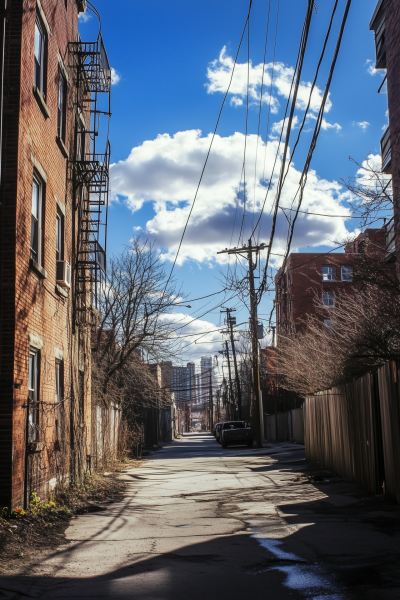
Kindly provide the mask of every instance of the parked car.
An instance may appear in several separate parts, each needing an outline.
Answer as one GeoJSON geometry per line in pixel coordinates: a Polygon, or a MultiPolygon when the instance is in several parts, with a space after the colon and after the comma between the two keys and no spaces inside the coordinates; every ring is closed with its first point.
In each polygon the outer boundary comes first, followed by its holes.
{"type": "Polygon", "coordinates": [[[227,448],[228,444],[245,444],[249,447],[253,447],[254,438],[252,430],[248,424],[243,421],[230,421],[222,424],[220,435],[220,441],[223,448],[227,448]]]}
{"type": "Polygon", "coordinates": [[[215,434],[216,440],[218,443],[222,443],[221,442],[220,436],[223,424],[224,423],[217,423],[215,429],[215,434]]]}
{"type": "Polygon", "coordinates": [[[222,423],[216,423],[213,428],[213,433],[214,437],[218,438],[217,437],[217,429],[219,425],[222,425],[222,423]]]}

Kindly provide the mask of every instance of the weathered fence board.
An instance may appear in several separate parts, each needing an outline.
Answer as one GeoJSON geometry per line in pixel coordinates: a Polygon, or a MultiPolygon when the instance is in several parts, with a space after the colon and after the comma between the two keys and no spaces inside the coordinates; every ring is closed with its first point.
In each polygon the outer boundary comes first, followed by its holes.
{"type": "Polygon", "coordinates": [[[383,489],[387,497],[400,503],[400,389],[398,365],[392,361],[385,364],[374,374],[370,373],[345,385],[308,397],[305,403],[305,435],[306,455],[309,460],[320,463],[324,467],[332,470],[348,480],[358,482],[373,493],[381,493],[383,489]]]}

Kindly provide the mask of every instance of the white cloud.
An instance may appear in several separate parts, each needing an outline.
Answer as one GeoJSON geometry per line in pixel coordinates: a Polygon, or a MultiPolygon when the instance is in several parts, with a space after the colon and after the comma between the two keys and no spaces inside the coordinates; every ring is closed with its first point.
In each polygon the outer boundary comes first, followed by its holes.
{"type": "Polygon", "coordinates": [[[385,115],[386,119],[386,123],[382,126],[382,131],[386,131],[389,125],[389,112],[390,111],[386,110],[385,115]]]}
{"type": "MultiPolygon", "coordinates": [[[[272,79],[273,63],[265,64],[263,95],[263,102],[269,102],[271,80],[272,82],[271,111],[276,114],[279,107],[279,96],[285,99],[289,96],[294,69],[277,61],[274,68],[274,74],[272,79]]],[[[207,70],[207,92],[211,94],[217,92],[226,93],[229,83],[234,63],[234,59],[226,53],[226,47],[224,46],[218,58],[211,63],[207,70]]],[[[231,103],[237,106],[243,105],[243,100],[247,95],[248,63],[243,63],[236,64],[230,92],[233,96],[231,103]]],[[[254,66],[250,61],[249,76],[249,98],[252,103],[259,103],[263,70],[263,63],[254,66]]],[[[298,93],[297,107],[304,110],[308,103],[311,86],[311,82],[301,82],[298,93]]],[[[311,112],[317,112],[321,104],[323,93],[319,88],[315,87],[312,95],[310,108],[311,112]]],[[[325,111],[329,112],[332,104],[328,96],[325,111]]]]}
{"type": "Polygon", "coordinates": [[[111,68],[111,81],[112,85],[117,85],[121,78],[120,76],[114,68],[111,68]]]}
{"type": "Polygon", "coordinates": [[[369,59],[368,59],[365,64],[366,67],[367,65],[367,73],[368,71],[369,75],[374,76],[380,72],[375,68],[375,63],[373,60],[369,59]]]}
{"type": "Polygon", "coordinates": [[[89,21],[92,17],[92,15],[88,12],[87,11],[85,12],[79,13],[78,18],[81,23],[85,23],[89,21]]]}
{"type": "MultiPolygon", "coordinates": [[[[280,135],[282,128],[283,122],[283,118],[282,120],[273,124],[271,130],[272,128],[272,133],[280,135]]],[[[294,116],[292,122],[292,130],[296,129],[298,124],[299,120],[297,116],[294,116]]],[[[283,132],[282,139],[285,139],[289,118],[286,118],[285,121],[283,132]]]]}
{"type": "Polygon", "coordinates": [[[369,122],[365,121],[361,122],[357,122],[356,125],[362,129],[364,131],[366,131],[370,124],[369,122]]]}
{"type": "Polygon", "coordinates": [[[142,229],[142,227],[140,226],[134,226],[133,229],[135,231],[141,231],[142,229]]]}
{"type": "MultiPolygon", "coordinates": [[[[171,260],[175,255],[190,208],[209,146],[211,134],[202,138],[200,130],[178,132],[172,136],[165,134],[132,149],[128,158],[111,166],[111,179],[113,191],[124,199],[133,212],[138,210],[147,202],[152,202],[155,214],[146,224],[146,233],[165,249],[165,258],[171,260]]],[[[215,255],[218,251],[230,245],[234,220],[233,242],[236,246],[243,213],[243,188],[239,189],[239,181],[242,170],[244,135],[239,132],[227,137],[216,136],[211,154],[179,257],[179,264],[191,259],[211,264],[218,258],[218,262],[226,262],[227,255],[215,255]]],[[[278,145],[276,140],[269,141],[267,145],[259,138],[257,158],[257,180],[254,176],[257,136],[249,135],[247,139],[247,169],[247,198],[246,215],[244,220],[245,234],[249,233],[253,216],[253,206],[256,216],[265,198],[265,186],[262,182],[265,155],[265,177],[269,177],[278,145]]],[[[323,217],[300,214],[297,222],[292,249],[308,246],[329,245],[331,241],[345,238],[348,234],[343,219],[323,217]]],[[[321,179],[314,170],[310,170],[303,202],[303,209],[322,214],[346,214],[350,212],[340,203],[348,197],[338,182],[321,179]]],[[[281,206],[290,207],[299,183],[300,173],[292,163],[289,169],[281,200],[281,206]]],[[[263,242],[269,234],[271,223],[270,211],[276,190],[276,175],[280,169],[280,159],[278,159],[274,178],[265,208],[261,231],[263,242]]],[[[286,247],[287,222],[280,211],[277,225],[274,252],[279,253],[286,247]]]]}

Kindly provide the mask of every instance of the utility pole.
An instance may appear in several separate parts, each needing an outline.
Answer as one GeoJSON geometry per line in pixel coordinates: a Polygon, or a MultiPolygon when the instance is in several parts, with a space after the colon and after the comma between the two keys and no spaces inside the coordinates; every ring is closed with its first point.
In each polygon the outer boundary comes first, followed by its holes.
{"type": "MultiPolygon", "coordinates": [[[[233,387],[231,373],[231,369],[229,351],[228,341],[225,341],[226,350],[225,351],[221,351],[220,350],[221,354],[225,354],[227,358],[228,367],[229,383],[230,387],[231,405],[234,400],[233,387]]],[[[234,415],[231,414],[230,417],[234,419],[234,415]]]]}
{"type": "Polygon", "coordinates": [[[213,428],[213,408],[212,389],[212,370],[210,370],[209,385],[209,397],[210,417],[210,431],[212,434],[213,428]]]}
{"type": "Polygon", "coordinates": [[[233,356],[235,373],[235,378],[237,390],[238,410],[238,416],[239,420],[242,420],[242,402],[241,387],[237,363],[235,346],[233,332],[233,327],[236,323],[236,319],[231,316],[231,312],[235,311],[237,309],[226,308],[220,312],[226,312],[227,316],[227,321],[228,329],[230,336],[233,356]]]}
{"type": "Polygon", "coordinates": [[[263,432],[262,431],[262,412],[260,398],[261,397],[260,390],[259,365],[258,355],[257,302],[254,281],[254,275],[253,252],[256,252],[256,264],[258,252],[269,247],[263,243],[257,246],[253,246],[250,238],[248,245],[241,248],[226,249],[216,254],[239,254],[248,260],[249,268],[250,315],[252,346],[253,385],[255,402],[256,428],[256,442],[258,448],[262,447],[263,432]]]}

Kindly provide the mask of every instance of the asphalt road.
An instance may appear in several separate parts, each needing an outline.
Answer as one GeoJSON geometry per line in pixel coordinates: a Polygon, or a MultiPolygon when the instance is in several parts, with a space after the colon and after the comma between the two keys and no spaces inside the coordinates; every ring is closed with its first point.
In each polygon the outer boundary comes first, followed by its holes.
{"type": "Polygon", "coordinates": [[[301,475],[306,468],[303,447],[287,443],[270,446],[260,451],[234,446],[224,451],[209,434],[190,434],[148,457],[142,467],[128,470],[122,477],[128,481],[127,495],[122,502],[109,505],[105,511],[83,515],[73,520],[67,532],[70,543],[33,567],[29,574],[3,578],[0,583],[0,598],[21,599],[25,598],[56,599],[213,600],[265,599],[280,600],[311,599],[318,600],[385,599],[400,598],[398,583],[399,539],[359,516],[385,514],[384,518],[399,519],[398,508],[390,508],[390,517],[380,502],[367,495],[357,486],[336,480],[313,484],[301,475]]]}

